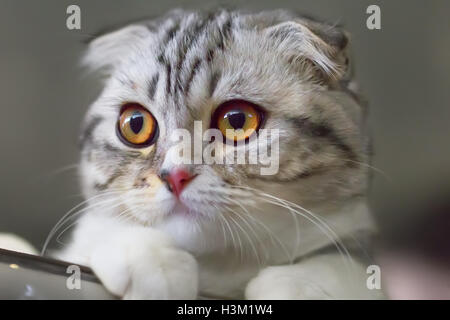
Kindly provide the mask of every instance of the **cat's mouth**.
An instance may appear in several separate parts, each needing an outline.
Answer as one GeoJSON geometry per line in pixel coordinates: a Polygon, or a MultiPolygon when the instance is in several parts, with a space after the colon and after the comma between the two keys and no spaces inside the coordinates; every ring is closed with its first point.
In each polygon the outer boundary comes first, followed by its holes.
{"type": "Polygon", "coordinates": [[[184,203],[179,199],[178,198],[174,207],[171,212],[171,214],[176,215],[187,215],[192,213],[193,211],[184,203]]]}
{"type": "Polygon", "coordinates": [[[204,212],[201,210],[203,209],[196,206],[196,202],[194,200],[193,202],[188,199],[184,199],[182,197],[178,198],[177,198],[175,203],[170,211],[169,215],[176,217],[174,216],[176,216],[188,218],[199,218],[203,216],[204,216],[204,212]]]}

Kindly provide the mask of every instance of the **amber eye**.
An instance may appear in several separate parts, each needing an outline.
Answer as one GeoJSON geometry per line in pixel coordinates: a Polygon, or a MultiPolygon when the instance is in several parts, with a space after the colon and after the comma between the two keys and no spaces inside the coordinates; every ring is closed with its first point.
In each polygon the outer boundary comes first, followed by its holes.
{"type": "Polygon", "coordinates": [[[121,110],[117,128],[118,134],[122,141],[126,144],[137,148],[149,146],[155,142],[158,134],[158,126],[156,121],[152,114],[146,109],[140,105],[135,103],[130,103],[123,106],[121,110]]]}
{"type": "Polygon", "coordinates": [[[211,127],[219,129],[223,135],[227,140],[236,142],[248,139],[253,134],[258,130],[261,125],[263,118],[263,114],[260,108],[252,103],[241,100],[233,100],[224,103],[217,108],[212,117],[211,127]]]}

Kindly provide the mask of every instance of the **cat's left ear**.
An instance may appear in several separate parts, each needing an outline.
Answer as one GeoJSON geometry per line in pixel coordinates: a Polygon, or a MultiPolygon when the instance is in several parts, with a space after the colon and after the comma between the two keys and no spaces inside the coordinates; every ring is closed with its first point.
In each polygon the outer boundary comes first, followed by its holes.
{"type": "Polygon", "coordinates": [[[347,33],[338,28],[306,19],[298,19],[277,24],[267,28],[263,31],[276,42],[276,46],[280,51],[281,55],[285,57],[289,62],[304,67],[313,68],[319,77],[326,82],[339,81],[349,72],[348,44],[349,40],[347,33]]]}
{"type": "Polygon", "coordinates": [[[146,25],[134,24],[95,38],[89,43],[87,51],[82,60],[82,64],[90,70],[93,71],[100,71],[107,75],[109,75],[124,59],[128,55],[136,49],[138,49],[140,44],[153,34],[146,25]]]}

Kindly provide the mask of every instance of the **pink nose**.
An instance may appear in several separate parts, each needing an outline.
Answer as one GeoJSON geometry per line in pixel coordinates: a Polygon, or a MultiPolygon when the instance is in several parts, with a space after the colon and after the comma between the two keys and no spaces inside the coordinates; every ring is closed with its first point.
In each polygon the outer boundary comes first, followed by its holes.
{"type": "Polygon", "coordinates": [[[177,168],[176,168],[172,170],[167,174],[163,175],[163,180],[165,180],[168,184],[172,192],[173,192],[178,198],[184,188],[195,176],[190,174],[189,172],[183,169],[177,168]]]}

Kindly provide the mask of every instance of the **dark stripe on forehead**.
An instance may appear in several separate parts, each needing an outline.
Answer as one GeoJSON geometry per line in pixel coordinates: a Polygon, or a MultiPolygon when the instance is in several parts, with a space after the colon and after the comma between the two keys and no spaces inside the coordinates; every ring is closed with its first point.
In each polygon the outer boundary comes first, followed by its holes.
{"type": "MultiPolygon", "coordinates": [[[[197,42],[199,38],[203,33],[209,22],[209,19],[205,19],[201,21],[195,21],[193,25],[189,26],[184,32],[186,37],[182,37],[182,42],[179,43],[178,60],[177,58],[176,71],[177,73],[175,82],[180,83],[181,81],[181,72],[187,56],[192,48],[197,42]]],[[[185,86],[183,91],[186,92],[188,91],[185,86]]],[[[198,62],[194,61],[194,65],[198,62]]],[[[190,83],[189,79],[186,83],[190,83]]],[[[175,91],[177,88],[175,85],[175,91]]]]}
{"type": "MultiPolygon", "coordinates": [[[[217,26],[214,28],[218,28],[219,37],[220,38],[216,39],[215,48],[209,48],[206,52],[204,57],[207,63],[211,63],[216,55],[215,51],[218,49],[223,51],[225,47],[225,42],[230,38],[233,24],[233,20],[231,16],[228,16],[226,21],[220,26],[217,26]]],[[[212,79],[212,86],[210,86],[210,90],[211,94],[215,89],[215,85],[217,84],[218,76],[217,72],[212,79]]],[[[201,65],[198,61],[199,60],[195,60],[193,70],[195,70],[195,74],[197,72],[197,68],[201,65]]],[[[195,75],[191,73],[187,84],[191,85],[190,84],[195,75]]],[[[218,14],[212,17],[216,20],[221,16],[218,14]]],[[[185,89],[185,93],[189,91],[189,87],[185,89]]],[[[217,21],[210,21],[211,25],[217,21]]]]}
{"type": "Polygon", "coordinates": [[[169,62],[166,66],[166,93],[169,94],[170,94],[171,90],[171,78],[172,68],[169,62]]]}
{"type": "Polygon", "coordinates": [[[162,51],[164,51],[165,47],[176,35],[180,28],[180,24],[178,22],[174,22],[176,23],[168,29],[167,29],[162,41],[162,51]]]}
{"type": "Polygon", "coordinates": [[[232,17],[229,17],[227,21],[224,23],[219,31],[219,36],[212,48],[208,49],[205,55],[205,59],[209,65],[210,64],[211,64],[214,59],[216,55],[216,51],[219,50],[223,51],[225,48],[225,41],[229,39],[231,36],[231,31],[233,23],[232,17]]]}
{"type": "Polygon", "coordinates": [[[231,16],[227,19],[227,21],[222,25],[221,32],[221,33],[225,39],[230,37],[231,35],[233,20],[231,16]]]}
{"type": "Polygon", "coordinates": [[[166,94],[169,95],[173,94],[177,95],[181,92],[185,94],[189,91],[193,80],[201,65],[202,59],[198,58],[193,59],[189,58],[190,53],[203,35],[207,32],[209,27],[217,30],[215,44],[216,48],[209,48],[204,57],[206,61],[211,62],[215,55],[217,48],[224,49],[225,42],[230,36],[232,30],[233,20],[229,14],[223,15],[223,11],[217,11],[205,16],[198,15],[191,19],[190,24],[182,27],[183,21],[179,21],[166,31],[165,35],[161,41],[160,50],[157,60],[164,66],[166,74],[166,94]],[[178,52],[175,63],[174,57],[168,57],[166,52],[168,43],[177,41],[173,44],[178,46],[178,52]],[[186,61],[192,61],[192,64],[187,65],[186,61]],[[184,72],[188,67],[191,71],[184,72]],[[219,19],[224,22],[220,25],[219,19]],[[184,79],[181,79],[182,75],[184,79]]]}
{"type": "Polygon", "coordinates": [[[359,161],[357,156],[350,146],[345,143],[335,132],[330,126],[324,123],[316,123],[305,117],[299,117],[297,118],[289,118],[288,120],[294,123],[301,133],[309,136],[313,138],[322,138],[326,139],[334,146],[342,151],[346,155],[348,160],[359,161]]]}
{"type": "Polygon", "coordinates": [[[91,141],[93,132],[95,129],[103,119],[101,116],[94,116],[93,118],[89,120],[84,128],[81,136],[79,142],[80,146],[83,147],[86,143],[87,141],[91,141]]]}
{"type": "Polygon", "coordinates": [[[201,63],[201,60],[198,58],[196,58],[192,66],[192,68],[188,78],[185,84],[184,89],[185,94],[188,94],[190,89],[191,84],[200,67],[201,63]]]}
{"type": "Polygon", "coordinates": [[[157,61],[164,66],[167,66],[168,63],[165,56],[165,52],[167,48],[168,43],[174,38],[180,27],[180,25],[177,21],[173,26],[168,29],[167,30],[165,35],[162,39],[159,45],[159,52],[157,55],[157,61]]]}
{"type": "Polygon", "coordinates": [[[179,31],[181,27],[179,22],[177,21],[175,24],[166,30],[165,34],[160,42],[159,47],[159,52],[157,60],[163,65],[167,64],[165,57],[165,53],[169,42],[173,40],[179,31]]]}
{"type": "MultiPolygon", "coordinates": [[[[161,65],[163,65],[166,71],[166,90],[167,94],[170,94],[171,88],[171,75],[172,71],[171,62],[166,58],[165,53],[169,42],[173,40],[178,32],[179,32],[181,27],[178,20],[175,24],[166,30],[166,33],[161,42],[159,46],[159,52],[157,60],[161,65]]],[[[159,73],[158,75],[158,81],[159,79],[159,73]]]]}
{"type": "Polygon", "coordinates": [[[230,16],[224,24],[223,23],[222,29],[221,31],[223,35],[228,36],[231,30],[232,24],[232,17],[230,16]]]}
{"type": "Polygon", "coordinates": [[[221,50],[224,50],[225,46],[225,41],[227,41],[231,36],[232,27],[233,21],[231,16],[230,16],[220,29],[220,37],[217,43],[217,47],[221,50]]]}
{"type": "Polygon", "coordinates": [[[155,74],[150,81],[148,91],[148,95],[150,100],[153,100],[156,92],[157,84],[158,86],[159,77],[159,73],[155,74]]]}
{"type": "Polygon", "coordinates": [[[220,78],[220,72],[218,71],[214,71],[211,76],[209,84],[209,93],[210,97],[213,96],[214,93],[217,86],[218,82],[220,78]]]}
{"type": "Polygon", "coordinates": [[[213,49],[209,49],[206,54],[205,59],[208,63],[211,63],[213,61],[215,54],[214,50],[213,49]]]}

